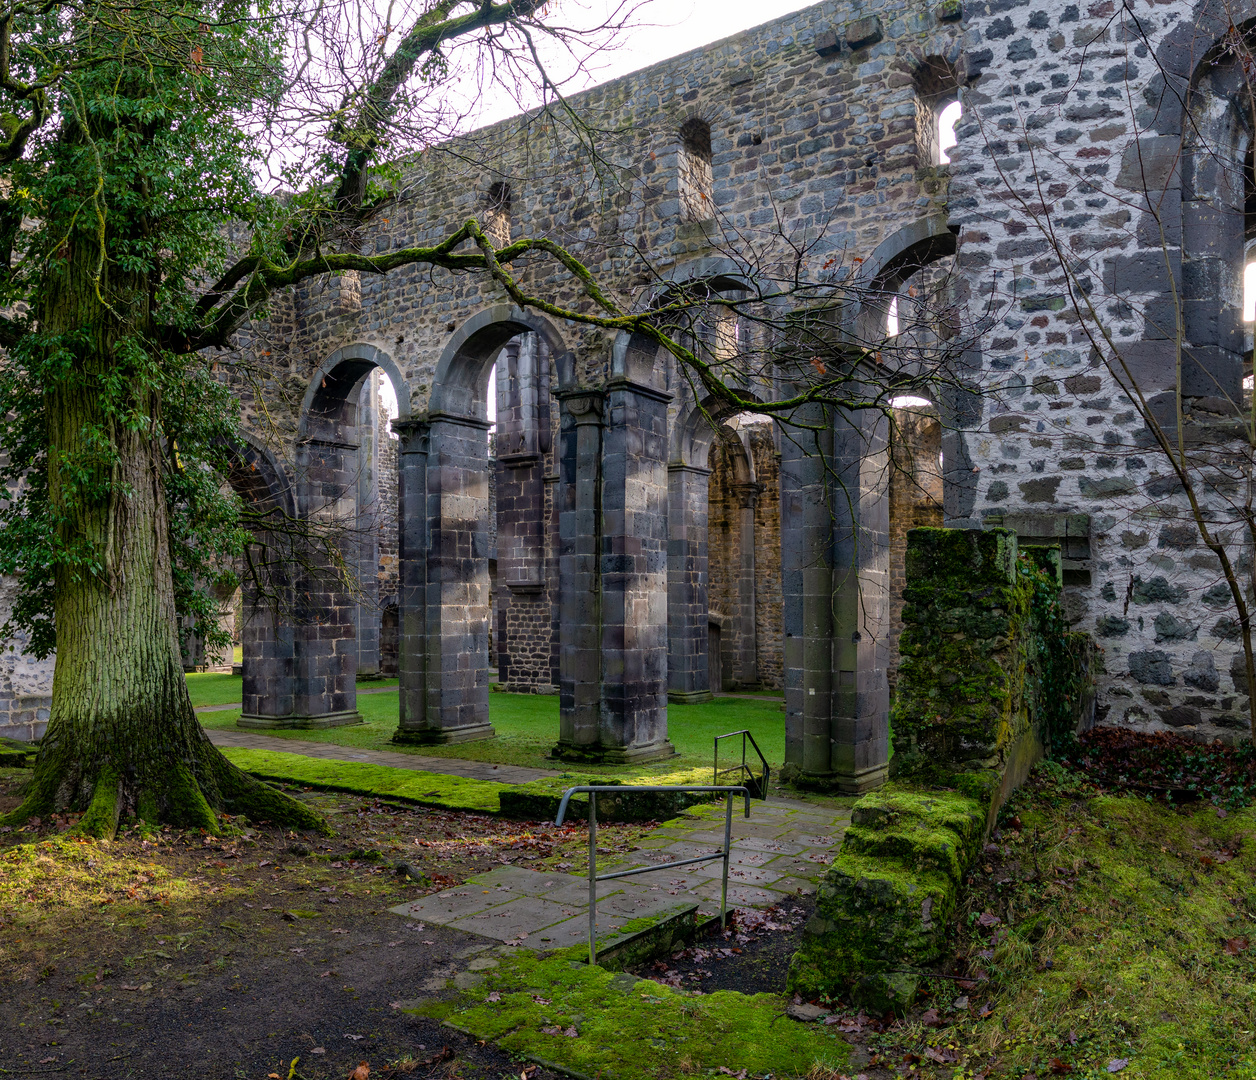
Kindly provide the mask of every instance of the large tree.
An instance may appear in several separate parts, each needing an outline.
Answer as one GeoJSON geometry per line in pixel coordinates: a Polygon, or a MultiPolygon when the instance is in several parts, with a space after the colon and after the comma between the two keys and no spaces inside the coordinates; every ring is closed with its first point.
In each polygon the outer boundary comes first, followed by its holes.
{"type": "Polygon", "coordinates": [[[215,831],[220,810],[304,828],[320,824],[306,807],[240,772],[212,747],[196,720],[182,673],[176,612],[208,613],[202,587],[244,539],[240,507],[222,492],[220,447],[230,439],[236,409],[212,359],[278,290],[316,275],[351,271],[377,274],[414,263],[486,275],[520,304],[609,330],[641,333],[678,358],[703,399],[716,398],[722,412],[747,409],[795,419],[799,429],[827,422],[806,406],[888,409],[892,393],[925,377],[918,356],[892,364],[893,345],[838,334],[834,315],[853,295],[829,260],[792,246],[768,293],[666,295],[640,311],[609,295],[574,255],[546,237],[524,237],[497,251],[477,221],[451,222],[442,243],[365,257],[355,239],[391,194],[379,183],[381,163],[457,129],[477,75],[493,69],[509,84],[529,65],[570,137],[592,141],[541,66],[539,39],[597,46],[616,28],[608,23],[582,34],[560,26],[539,0],[427,0],[419,6],[222,0],[103,0],[87,3],[46,0],[0,8],[0,344],[0,436],[10,497],[0,516],[0,572],[18,576],[23,590],[13,618],[38,652],[56,651],[52,712],[28,796],[9,822],[55,811],[80,812],[82,831],[108,836],[123,814],[215,831]],[[572,308],[527,292],[509,268],[524,256],[562,265],[581,299],[572,308]],[[732,316],[758,329],[737,357],[705,347],[707,323],[732,316]],[[472,43],[478,58],[458,72],[449,59],[458,43],[472,43]],[[784,397],[763,392],[780,378],[783,341],[791,358],[784,397]],[[782,298],[813,315],[781,323],[782,298]]]}

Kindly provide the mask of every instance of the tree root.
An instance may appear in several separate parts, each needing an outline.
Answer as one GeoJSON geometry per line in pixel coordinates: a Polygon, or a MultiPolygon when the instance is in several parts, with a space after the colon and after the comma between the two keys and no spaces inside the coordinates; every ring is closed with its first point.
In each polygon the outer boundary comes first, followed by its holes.
{"type": "Polygon", "coordinates": [[[82,779],[87,768],[69,768],[60,755],[40,753],[28,793],[19,807],[0,817],[0,825],[14,827],[55,812],[83,812],[71,833],[98,839],[112,839],[123,816],[129,813],[152,825],[162,824],[219,835],[223,830],[220,811],[261,824],[334,836],[325,819],[311,807],[237,768],[202,735],[197,769],[182,761],[167,762],[159,769],[144,769],[143,780],[137,770],[109,762],[98,764],[93,782],[82,779]]]}

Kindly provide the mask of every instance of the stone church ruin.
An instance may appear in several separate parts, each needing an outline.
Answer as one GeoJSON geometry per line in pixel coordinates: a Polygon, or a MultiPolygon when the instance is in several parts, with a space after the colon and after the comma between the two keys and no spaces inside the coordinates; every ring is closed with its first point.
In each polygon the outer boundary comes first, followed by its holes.
{"type": "MultiPolygon", "coordinates": [[[[950,394],[898,406],[893,419],[852,412],[832,420],[823,457],[765,417],[714,412],[669,354],[513,305],[489,279],[413,266],[375,277],[348,273],[289,289],[221,364],[245,406],[232,487],[253,506],[352,521],[356,593],[296,579],[285,615],[242,602],[243,727],[313,727],[355,722],[358,675],[400,675],[399,742],[448,743],[490,737],[490,671],[505,689],[559,695],[555,755],[571,762],[641,762],[669,757],[668,705],[744,688],[783,688],[787,766],[796,778],[859,793],[885,780],[911,528],[1008,529],[1022,546],[1056,546],[1067,619],[1106,649],[1093,712],[1099,720],[1234,739],[1247,728],[1240,634],[1215,555],[1206,548],[1133,398],[1092,347],[1059,259],[1077,258],[1115,349],[1157,415],[1170,415],[1175,393],[1201,425],[1227,415],[1250,393],[1250,343],[1241,320],[1241,285],[1255,201],[1242,65],[1226,52],[1226,33],[1256,12],[1155,6],[1139,25],[1114,1],[944,3],[822,3],[571,98],[602,158],[592,168],[577,139],[539,138],[536,117],[513,118],[466,136],[466,153],[427,152],[405,166],[401,197],[360,238],[364,253],[434,241],[473,215],[503,244],[512,236],[548,236],[576,251],[606,288],[633,295],[696,284],[725,296],[755,287],[731,248],[757,231],[816,240],[886,304],[858,316],[885,324],[923,282],[946,277],[979,335],[950,394]],[[955,101],[962,107],[952,147],[939,120],[955,101]]],[[[35,738],[46,720],[51,671],[12,641],[0,670],[0,734],[35,738]]],[[[571,302],[571,285],[548,269],[523,269],[534,291],[571,302]]],[[[1228,538],[1250,579],[1251,550],[1228,538]]]]}

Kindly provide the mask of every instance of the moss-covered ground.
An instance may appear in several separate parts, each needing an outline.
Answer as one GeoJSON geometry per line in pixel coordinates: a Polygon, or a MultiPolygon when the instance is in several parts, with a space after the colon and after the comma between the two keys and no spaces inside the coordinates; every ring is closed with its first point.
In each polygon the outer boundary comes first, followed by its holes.
{"type": "Polygon", "coordinates": [[[575,959],[575,949],[554,955],[518,953],[502,958],[497,966],[485,972],[484,981],[457,1000],[424,1006],[419,1013],[446,1021],[505,1050],[535,1061],[553,1063],[588,1078],[661,1078],[713,1075],[795,1078],[833,1075],[848,1059],[849,1047],[831,1027],[800,1024],[784,1015],[787,999],[778,994],[747,995],[726,990],[698,996],[628,974],[614,974],[575,959]]]}
{"type": "Polygon", "coordinates": [[[1256,1076],[1256,810],[1227,811],[1206,803],[1177,807],[1140,796],[1102,793],[1056,764],[1044,764],[1007,805],[971,879],[957,918],[955,958],[927,983],[932,993],[909,1019],[879,1032],[877,1023],[849,1016],[841,1024],[888,1070],[951,1078],[1110,1077],[1169,1080],[1256,1076]]]}

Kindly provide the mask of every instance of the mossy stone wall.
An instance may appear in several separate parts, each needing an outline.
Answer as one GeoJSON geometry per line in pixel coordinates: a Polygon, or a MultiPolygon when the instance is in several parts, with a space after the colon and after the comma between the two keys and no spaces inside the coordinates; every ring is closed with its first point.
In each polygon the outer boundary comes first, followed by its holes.
{"type": "Polygon", "coordinates": [[[906,1009],[916,994],[919,971],[943,955],[947,931],[967,871],[977,857],[999,807],[1055,736],[1083,725],[1093,702],[1092,670],[1097,653],[1087,635],[1069,632],[1060,609],[1061,567],[1059,548],[1018,549],[1016,533],[1006,529],[968,530],[921,528],[908,532],[900,667],[891,718],[894,741],[890,784],[857,802],[839,855],[819,886],[816,908],[790,970],[790,989],[806,996],[849,995],[870,1009],[906,1009]]]}

